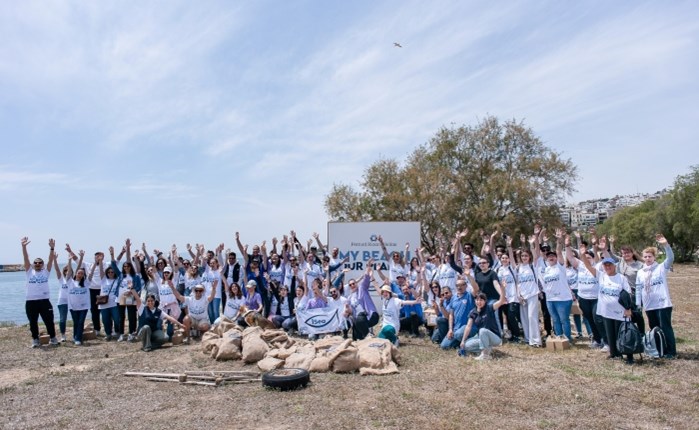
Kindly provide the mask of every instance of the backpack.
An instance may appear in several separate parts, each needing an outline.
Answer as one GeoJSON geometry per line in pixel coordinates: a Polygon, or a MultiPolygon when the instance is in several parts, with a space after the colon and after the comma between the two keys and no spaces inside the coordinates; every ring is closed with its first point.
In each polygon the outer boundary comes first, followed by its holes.
{"type": "Polygon", "coordinates": [[[643,339],[644,353],[648,356],[652,358],[661,358],[664,356],[666,347],[666,339],[664,333],[660,327],[656,327],[646,333],[643,339]]]}
{"type": "Polygon", "coordinates": [[[620,325],[616,343],[619,353],[624,354],[639,354],[644,352],[644,345],[643,336],[635,325],[630,320],[625,320],[620,325]]]}

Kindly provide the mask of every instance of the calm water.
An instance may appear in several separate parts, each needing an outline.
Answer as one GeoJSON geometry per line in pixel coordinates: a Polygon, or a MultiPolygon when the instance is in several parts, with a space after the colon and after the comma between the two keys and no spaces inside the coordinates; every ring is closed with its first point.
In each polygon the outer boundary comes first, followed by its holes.
{"type": "MultiPolygon", "coordinates": [[[[0,292],[2,299],[0,302],[0,322],[11,321],[21,325],[28,323],[25,311],[25,291],[26,277],[25,272],[0,272],[0,292]]],[[[51,302],[54,306],[54,315],[56,323],[58,322],[58,309],[56,308],[59,289],[59,283],[53,270],[49,281],[51,296],[51,302]]]]}

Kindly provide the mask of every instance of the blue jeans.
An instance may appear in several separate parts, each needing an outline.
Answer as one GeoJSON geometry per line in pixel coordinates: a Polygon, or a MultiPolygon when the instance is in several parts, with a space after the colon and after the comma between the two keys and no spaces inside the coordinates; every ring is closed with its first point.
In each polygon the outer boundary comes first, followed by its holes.
{"type": "Polygon", "coordinates": [[[61,334],[65,336],[68,310],[68,304],[61,304],[57,305],[59,312],[59,329],[61,334]]]}
{"type": "Polygon", "coordinates": [[[485,328],[480,328],[478,334],[470,338],[465,342],[464,349],[466,352],[475,353],[485,349],[491,348],[494,346],[498,346],[502,344],[501,338],[491,331],[485,328]]]}
{"type": "Polygon", "coordinates": [[[560,336],[564,334],[572,342],[570,319],[570,313],[572,305],[572,300],[568,300],[566,301],[546,301],[547,307],[552,319],[554,331],[556,335],[560,336]]]}
{"type": "Polygon", "coordinates": [[[76,341],[82,342],[85,321],[87,316],[88,310],[87,309],[83,310],[70,310],[72,321],[73,319],[73,340],[76,341]]]}
{"type": "MultiPolygon", "coordinates": [[[[456,331],[454,331],[452,339],[447,339],[446,334],[441,342],[440,347],[445,350],[450,349],[459,348],[460,344],[462,340],[466,325],[459,327],[456,331]]],[[[447,331],[448,333],[448,326],[447,331]]]]}
{"type": "Polygon", "coordinates": [[[220,314],[221,302],[221,298],[215,298],[209,303],[208,308],[208,312],[211,325],[212,324],[213,324],[215,320],[219,318],[220,314]]]}
{"type": "Polygon", "coordinates": [[[437,343],[441,344],[442,341],[446,335],[448,331],[448,319],[443,317],[438,317],[436,323],[437,321],[437,327],[435,328],[431,339],[433,343],[437,343]]]}
{"type": "Polygon", "coordinates": [[[111,336],[113,332],[116,334],[121,334],[120,329],[121,325],[117,305],[109,308],[100,310],[103,325],[107,336],[111,336]],[[114,331],[111,330],[114,328],[114,331]]]}

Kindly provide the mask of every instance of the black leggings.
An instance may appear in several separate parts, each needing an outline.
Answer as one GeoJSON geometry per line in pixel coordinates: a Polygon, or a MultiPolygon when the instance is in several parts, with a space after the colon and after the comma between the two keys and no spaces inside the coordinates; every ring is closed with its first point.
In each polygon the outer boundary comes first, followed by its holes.
{"type": "Polygon", "coordinates": [[[120,323],[121,333],[126,333],[124,332],[125,320],[125,314],[128,312],[129,329],[128,334],[135,334],[137,329],[137,309],[136,305],[127,305],[123,306],[121,305],[117,305],[120,319],[120,323]]]}
{"type": "MultiPolygon", "coordinates": [[[[608,343],[609,349],[609,356],[612,358],[617,357],[621,357],[622,355],[618,350],[616,346],[619,329],[621,325],[622,321],[602,317],[608,343]]],[[[634,359],[632,354],[626,354],[627,358],[630,362],[634,359]]]]}
{"type": "Polygon", "coordinates": [[[100,311],[96,302],[97,295],[100,295],[101,289],[96,289],[90,288],[90,301],[91,305],[90,310],[94,331],[100,331],[101,329],[100,311]]]}
{"type": "Polygon", "coordinates": [[[354,320],[354,323],[352,327],[352,336],[353,340],[360,340],[364,339],[368,335],[370,327],[374,326],[378,323],[379,319],[378,313],[374,312],[371,315],[371,317],[367,318],[367,314],[364,311],[358,314],[354,320]]]}
{"type": "Polygon", "coordinates": [[[547,336],[551,336],[552,332],[552,325],[551,316],[548,310],[548,307],[546,303],[546,294],[542,292],[539,294],[540,308],[543,316],[544,326],[547,336]]]}
{"type": "Polygon", "coordinates": [[[672,314],[672,307],[667,307],[667,308],[645,311],[648,318],[649,328],[652,329],[659,326],[666,338],[667,349],[666,355],[671,355],[673,356],[677,354],[676,349],[676,341],[671,322],[672,314]]]}
{"type": "MultiPolygon", "coordinates": [[[[511,333],[513,338],[519,338],[521,335],[519,327],[520,323],[520,303],[513,302],[508,304],[507,305],[507,318],[508,328],[511,333]]],[[[503,305],[499,308],[502,309],[503,305]]]]}
{"type": "Polygon", "coordinates": [[[29,321],[31,334],[33,339],[39,339],[38,317],[41,316],[41,318],[46,327],[47,333],[53,339],[56,335],[54,323],[53,307],[49,299],[41,299],[39,300],[28,300],[25,304],[25,309],[27,317],[29,321]]]}
{"type": "Polygon", "coordinates": [[[597,315],[596,309],[598,300],[596,299],[586,299],[579,296],[578,301],[579,305],[584,317],[590,324],[592,331],[593,340],[598,343],[601,343],[603,338],[607,337],[603,334],[605,330],[603,320],[601,316],[597,315]]]}

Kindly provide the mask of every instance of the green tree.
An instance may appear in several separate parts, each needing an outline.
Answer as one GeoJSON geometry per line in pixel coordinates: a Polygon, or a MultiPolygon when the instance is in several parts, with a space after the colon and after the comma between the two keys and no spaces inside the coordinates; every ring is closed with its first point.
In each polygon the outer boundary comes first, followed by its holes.
{"type": "Polygon", "coordinates": [[[639,205],[625,208],[617,212],[596,229],[600,235],[615,236],[616,240],[617,248],[622,245],[630,245],[640,252],[645,247],[651,243],[656,233],[663,231],[663,221],[661,208],[665,206],[665,202],[653,200],[647,200],[639,205]]]}
{"type": "Polygon", "coordinates": [[[540,221],[549,225],[560,225],[559,208],[566,196],[572,194],[577,177],[577,169],[571,161],[547,146],[524,123],[513,120],[502,122],[491,115],[473,126],[447,127],[440,129],[433,138],[413,151],[402,165],[393,159],[379,159],[365,170],[359,191],[346,184],[334,184],[325,201],[326,211],[333,220],[348,221],[420,221],[422,226],[421,238],[423,246],[435,251],[440,237],[449,237],[458,230],[468,227],[474,240],[478,230],[497,227],[512,234],[530,231],[533,222],[540,221]]]}

